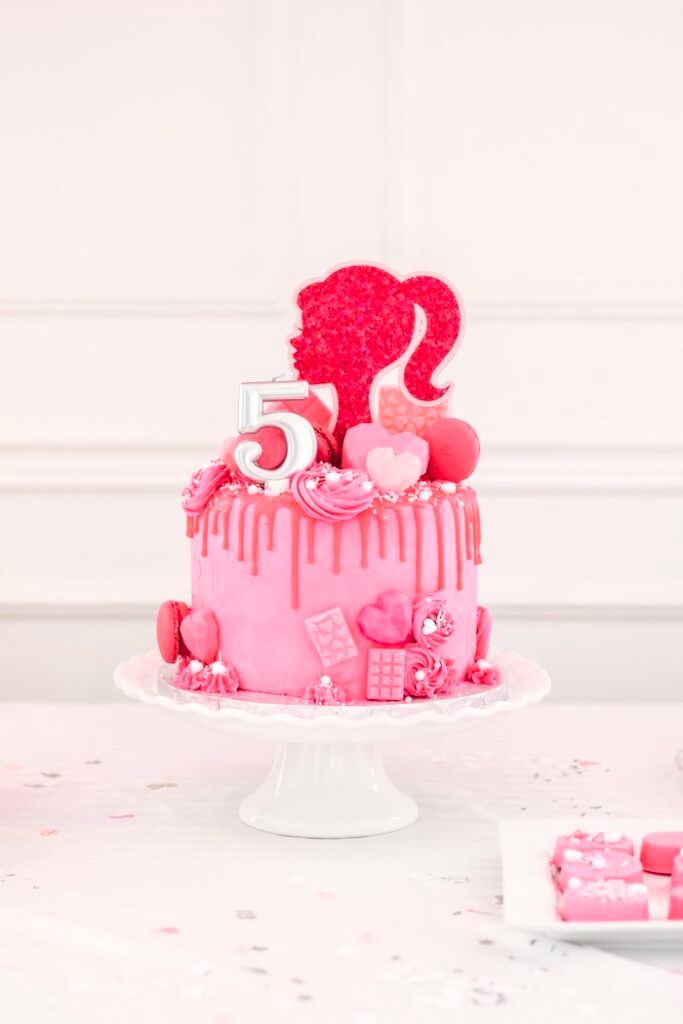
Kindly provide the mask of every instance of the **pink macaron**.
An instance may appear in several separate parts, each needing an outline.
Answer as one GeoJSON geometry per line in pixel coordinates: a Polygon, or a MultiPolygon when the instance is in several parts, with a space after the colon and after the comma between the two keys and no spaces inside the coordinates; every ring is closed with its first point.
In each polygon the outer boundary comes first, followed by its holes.
{"type": "Polygon", "coordinates": [[[180,628],[183,621],[189,613],[190,609],[184,602],[172,601],[165,601],[160,607],[157,616],[157,640],[159,649],[164,661],[170,664],[174,664],[180,655],[188,655],[188,651],[181,635],[180,628]]]}

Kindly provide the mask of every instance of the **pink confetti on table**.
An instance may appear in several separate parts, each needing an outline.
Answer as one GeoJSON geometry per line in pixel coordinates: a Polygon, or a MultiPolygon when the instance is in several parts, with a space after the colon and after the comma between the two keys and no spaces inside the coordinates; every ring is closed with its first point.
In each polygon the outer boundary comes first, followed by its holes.
{"type": "Polygon", "coordinates": [[[180,929],[174,926],[163,926],[155,930],[155,933],[160,934],[179,934],[180,929]]]}
{"type": "Polygon", "coordinates": [[[46,837],[58,834],[59,830],[55,828],[43,828],[39,830],[39,835],[46,837]]]}
{"type": "Polygon", "coordinates": [[[136,816],[132,813],[123,813],[125,814],[109,815],[108,817],[113,820],[133,819],[136,816]]]}
{"type": "Polygon", "coordinates": [[[324,668],[329,668],[341,662],[357,656],[358,650],[351,634],[343,613],[340,607],[334,607],[305,619],[305,626],[318,653],[324,668]]]}

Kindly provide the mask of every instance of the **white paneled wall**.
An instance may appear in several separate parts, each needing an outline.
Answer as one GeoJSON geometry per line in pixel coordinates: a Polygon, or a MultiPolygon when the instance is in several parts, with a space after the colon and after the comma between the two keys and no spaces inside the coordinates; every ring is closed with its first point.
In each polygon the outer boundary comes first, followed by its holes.
{"type": "Polygon", "coordinates": [[[402,275],[431,269],[453,281],[465,299],[466,339],[449,371],[455,380],[455,412],[476,425],[486,449],[477,476],[486,533],[481,598],[497,612],[497,643],[533,653],[552,670],[559,699],[678,699],[683,693],[680,626],[683,619],[683,280],[682,5],[664,0],[576,0],[572,3],[492,0],[25,0],[0,11],[0,354],[1,697],[111,700],[111,664],[152,644],[154,611],[162,599],[188,596],[187,551],[177,493],[190,472],[234,428],[236,384],[287,370],[286,340],[296,321],[291,296],[299,284],[344,261],[384,262],[402,275]]]}

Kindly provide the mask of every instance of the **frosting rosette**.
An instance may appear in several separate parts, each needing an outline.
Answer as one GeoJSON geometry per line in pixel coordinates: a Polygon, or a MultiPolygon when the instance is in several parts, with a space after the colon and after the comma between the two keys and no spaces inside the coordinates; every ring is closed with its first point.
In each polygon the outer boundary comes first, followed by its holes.
{"type": "Polygon", "coordinates": [[[437,593],[418,597],[414,604],[413,613],[413,632],[416,641],[431,648],[440,646],[448,640],[454,630],[454,619],[447,609],[445,595],[442,591],[437,593]]]}
{"type": "Polygon", "coordinates": [[[238,690],[240,682],[239,676],[236,669],[231,665],[219,659],[211,664],[208,669],[206,684],[204,688],[207,693],[220,694],[224,695],[233,693],[238,690]]]}
{"type": "Polygon", "coordinates": [[[365,472],[353,469],[338,469],[327,463],[318,463],[295,474],[291,481],[291,490],[292,496],[302,510],[311,517],[320,521],[331,523],[352,519],[368,508],[378,495],[377,489],[365,472]]]}
{"type": "Polygon", "coordinates": [[[304,693],[304,701],[310,703],[318,705],[337,706],[347,703],[347,697],[346,692],[343,688],[334,682],[330,676],[324,675],[320,679],[308,685],[304,693]]]}
{"type": "Polygon", "coordinates": [[[405,692],[411,696],[422,698],[431,698],[437,695],[445,695],[450,691],[451,683],[451,660],[437,657],[434,651],[420,644],[410,644],[405,647],[406,657],[405,692]]]}
{"type": "Polygon", "coordinates": [[[222,461],[215,460],[203,466],[193,474],[188,484],[182,491],[181,500],[183,508],[189,515],[197,515],[202,512],[213,495],[221,486],[229,481],[231,477],[230,471],[222,461]]]}
{"type": "Polygon", "coordinates": [[[484,659],[479,659],[468,669],[468,680],[473,683],[479,685],[497,685],[500,681],[500,670],[484,659]]]}

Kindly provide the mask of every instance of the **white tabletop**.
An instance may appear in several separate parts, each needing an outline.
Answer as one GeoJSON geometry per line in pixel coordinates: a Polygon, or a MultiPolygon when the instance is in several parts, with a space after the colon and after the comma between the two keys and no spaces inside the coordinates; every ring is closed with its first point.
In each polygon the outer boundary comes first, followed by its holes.
{"type": "Polygon", "coordinates": [[[60,1021],[83,1024],[191,1021],[195,1024],[238,1024],[265,1021],[365,1024],[586,1021],[679,1021],[683,1002],[683,952],[646,951],[620,956],[513,931],[501,924],[501,874],[496,825],[502,816],[576,816],[577,826],[593,818],[683,815],[683,776],[673,762],[683,742],[683,709],[680,705],[626,706],[544,705],[493,720],[449,740],[387,746],[385,761],[394,779],[417,798],[422,812],[415,827],[372,839],[325,841],[287,839],[251,831],[235,816],[239,799],[265,774],[272,751],[258,743],[222,736],[141,706],[2,705],[0,709],[0,1014],[7,1022],[60,1021]]]}

